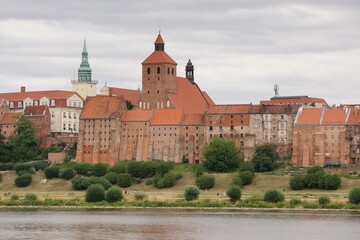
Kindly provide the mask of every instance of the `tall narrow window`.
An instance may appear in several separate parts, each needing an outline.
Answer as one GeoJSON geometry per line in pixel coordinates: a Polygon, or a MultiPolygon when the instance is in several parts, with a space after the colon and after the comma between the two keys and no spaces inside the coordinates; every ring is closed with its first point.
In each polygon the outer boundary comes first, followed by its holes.
{"type": "Polygon", "coordinates": [[[148,67],[147,70],[147,74],[150,74],[151,72],[150,67],[148,67]]]}
{"type": "Polygon", "coordinates": [[[159,75],[160,71],[160,67],[157,67],[157,72],[159,75]]]}

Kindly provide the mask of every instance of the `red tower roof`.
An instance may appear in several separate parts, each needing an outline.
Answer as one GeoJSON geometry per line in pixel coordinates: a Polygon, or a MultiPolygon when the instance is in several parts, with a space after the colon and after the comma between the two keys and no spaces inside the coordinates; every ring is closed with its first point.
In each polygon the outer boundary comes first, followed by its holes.
{"type": "Polygon", "coordinates": [[[161,34],[159,33],[154,43],[157,44],[165,44],[164,40],[162,38],[161,34]]]}

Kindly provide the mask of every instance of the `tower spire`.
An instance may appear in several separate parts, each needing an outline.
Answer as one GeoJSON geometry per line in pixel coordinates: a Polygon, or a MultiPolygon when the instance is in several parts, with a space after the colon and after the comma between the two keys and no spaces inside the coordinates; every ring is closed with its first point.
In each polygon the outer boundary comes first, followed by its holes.
{"type": "Polygon", "coordinates": [[[91,82],[91,74],[92,70],[88,62],[88,54],[86,44],[86,39],[84,39],[83,49],[82,54],[82,60],[80,66],[78,70],[78,81],[81,82],[91,82]]]}
{"type": "Polygon", "coordinates": [[[155,43],[155,51],[164,51],[164,47],[165,43],[164,40],[163,40],[161,35],[160,32],[159,33],[156,39],[154,45],[155,43]]]}
{"type": "Polygon", "coordinates": [[[186,77],[192,84],[196,83],[194,81],[194,67],[190,59],[189,59],[185,69],[186,73],[186,77]]]}

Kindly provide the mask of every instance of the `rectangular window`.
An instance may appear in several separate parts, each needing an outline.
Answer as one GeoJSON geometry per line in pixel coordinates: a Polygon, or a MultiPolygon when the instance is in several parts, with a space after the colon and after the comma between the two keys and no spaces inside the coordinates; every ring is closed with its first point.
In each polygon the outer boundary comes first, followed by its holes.
{"type": "Polygon", "coordinates": [[[66,118],[67,116],[66,117],[66,112],[63,112],[63,117],[66,118]]]}
{"type": "Polygon", "coordinates": [[[213,137],[212,133],[211,135],[210,133],[210,139],[214,138],[213,137]]]}
{"type": "Polygon", "coordinates": [[[223,127],[221,126],[219,126],[219,130],[222,131],[223,129],[223,127]]]}
{"type": "Polygon", "coordinates": [[[212,131],[213,130],[213,126],[209,126],[209,130],[212,131]]]}
{"type": "Polygon", "coordinates": [[[232,124],[230,127],[231,130],[234,130],[234,126],[232,124]]]}
{"type": "Polygon", "coordinates": [[[55,116],[55,113],[56,112],[52,111],[51,114],[51,115],[54,119],[55,116]]]}

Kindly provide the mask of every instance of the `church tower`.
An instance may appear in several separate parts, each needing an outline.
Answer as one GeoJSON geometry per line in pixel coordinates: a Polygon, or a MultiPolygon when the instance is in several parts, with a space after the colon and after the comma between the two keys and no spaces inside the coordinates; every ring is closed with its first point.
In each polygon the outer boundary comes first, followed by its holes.
{"type": "Polygon", "coordinates": [[[193,84],[195,83],[194,80],[194,67],[191,61],[190,62],[190,58],[186,66],[185,70],[186,74],[186,78],[193,84]]]}
{"type": "Polygon", "coordinates": [[[146,109],[159,109],[171,107],[170,106],[168,99],[167,93],[176,93],[176,70],[177,64],[165,51],[165,43],[162,38],[161,34],[159,33],[154,43],[155,47],[155,51],[147,58],[142,62],[142,88],[141,101],[139,104],[139,108],[146,109]]]}
{"type": "Polygon", "coordinates": [[[85,99],[89,96],[96,96],[96,89],[97,81],[92,80],[92,70],[88,62],[88,54],[86,46],[86,40],[84,40],[84,42],[82,54],[82,61],[78,70],[78,79],[76,80],[72,80],[73,88],[73,90],[77,92],[79,95],[85,99]]]}

